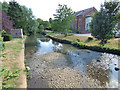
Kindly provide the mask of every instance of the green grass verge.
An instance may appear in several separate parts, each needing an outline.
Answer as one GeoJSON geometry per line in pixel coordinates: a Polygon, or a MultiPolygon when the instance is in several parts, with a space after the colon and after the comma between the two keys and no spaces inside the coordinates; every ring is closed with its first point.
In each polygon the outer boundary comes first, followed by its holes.
{"type": "Polygon", "coordinates": [[[98,43],[100,43],[100,40],[96,40],[98,39],[92,37],[91,41],[90,39],[89,41],[90,37],[85,36],[73,35],[65,37],[63,36],[65,35],[61,34],[56,33],[58,34],[50,32],[46,34],[46,36],[50,36],[55,38],[58,39],[64,40],[71,41],[73,45],[80,48],[94,50],[95,51],[106,52],[110,53],[117,54],[119,55],[120,53],[120,49],[119,44],[120,46],[119,42],[120,40],[118,37],[116,40],[116,38],[109,40],[108,41],[104,46],[102,46],[98,43]]]}

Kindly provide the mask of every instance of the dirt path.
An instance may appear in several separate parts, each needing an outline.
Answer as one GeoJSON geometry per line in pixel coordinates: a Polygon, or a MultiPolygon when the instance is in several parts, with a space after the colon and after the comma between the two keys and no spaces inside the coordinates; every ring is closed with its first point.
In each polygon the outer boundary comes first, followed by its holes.
{"type": "MultiPolygon", "coordinates": [[[[17,60],[18,60],[19,64],[19,68],[23,70],[21,71],[20,74],[20,80],[21,84],[16,88],[27,88],[27,82],[26,77],[26,73],[23,71],[25,69],[24,58],[24,50],[23,48],[20,52],[20,54],[17,60]]],[[[22,46],[24,49],[24,40],[21,41],[23,42],[22,46]]]]}
{"type": "Polygon", "coordinates": [[[5,42],[6,46],[6,49],[2,52],[5,53],[5,57],[2,58],[2,68],[6,68],[10,70],[10,71],[14,71],[18,69],[23,69],[18,73],[19,75],[19,77],[12,79],[9,81],[8,80],[8,85],[12,85],[16,88],[27,88],[26,71],[25,73],[24,71],[25,67],[24,62],[24,40],[26,39],[21,39],[15,38],[17,39],[13,39],[12,41],[5,42]]]}

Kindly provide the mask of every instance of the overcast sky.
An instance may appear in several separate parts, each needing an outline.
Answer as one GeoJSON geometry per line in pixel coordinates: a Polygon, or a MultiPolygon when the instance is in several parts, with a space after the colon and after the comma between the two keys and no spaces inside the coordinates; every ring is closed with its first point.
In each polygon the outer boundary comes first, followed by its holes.
{"type": "MultiPolygon", "coordinates": [[[[16,1],[21,5],[25,5],[27,7],[32,9],[33,13],[33,14],[36,18],[40,18],[44,20],[49,20],[50,16],[52,18],[54,18],[53,15],[54,14],[56,13],[56,9],[58,9],[58,4],[65,4],[69,7],[74,11],[76,11],[74,12],[78,11],[92,7],[95,7],[98,11],[100,8],[101,2],[103,5],[104,1],[105,0],[14,0],[16,1]]],[[[4,2],[2,1],[5,1],[9,2],[11,0],[0,0],[0,1],[4,2]]]]}

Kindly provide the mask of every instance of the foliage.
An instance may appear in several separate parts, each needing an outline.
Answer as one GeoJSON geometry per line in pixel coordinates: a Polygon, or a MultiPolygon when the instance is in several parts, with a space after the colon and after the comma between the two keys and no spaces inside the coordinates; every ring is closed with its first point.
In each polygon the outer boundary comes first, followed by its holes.
{"type": "Polygon", "coordinates": [[[50,29],[51,27],[51,26],[50,22],[46,21],[41,20],[43,19],[38,18],[37,21],[39,22],[39,26],[38,27],[40,31],[41,29],[40,28],[42,24],[44,28],[45,29],[50,29]]]}
{"type": "Polygon", "coordinates": [[[87,41],[89,42],[90,41],[94,40],[93,37],[88,37],[87,41]]]}
{"type": "Polygon", "coordinates": [[[61,4],[58,5],[59,9],[58,7],[57,12],[58,13],[54,14],[55,19],[56,20],[52,21],[52,28],[54,31],[61,32],[65,32],[65,36],[66,36],[69,29],[69,27],[72,23],[74,19],[74,17],[72,16],[74,13],[71,9],[66,6],[68,5],[59,5],[61,4]]]}
{"type": "Polygon", "coordinates": [[[72,45],[79,43],[77,42],[81,42],[81,40],[80,39],[74,39],[72,44],[74,44],[72,45]]]}
{"type": "MultiPolygon", "coordinates": [[[[3,18],[2,16],[3,20],[2,21],[6,24],[2,26],[6,27],[7,25],[7,28],[2,28],[6,30],[4,31],[8,30],[11,30],[13,28],[18,29],[22,28],[23,29],[23,33],[27,35],[35,34],[38,28],[38,23],[34,16],[33,15],[32,11],[31,9],[26,7],[27,6],[22,6],[14,0],[11,0],[9,3],[9,4],[6,2],[0,3],[0,5],[1,5],[3,6],[2,11],[4,11],[9,17],[10,15],[10,20],[14,21],[14,24],[13,22],[9,22],[7,21],[8,17],[6,17],[3,13],[3,18]]],[[[8,34],[8,31],[7,32],[8,34]]]]}
{"type": "Polygon", "coordinates": [[[4,30],[1,31],[2,35],[3,34],[7,32],[4,30]]]}
{"type": "Polygon", "coordinates": [[[43,23],[42,23],[45,29],[47,29],[51,28],[51,24],[47,21],[43,21],[43,23]]]}
{"type": "Polygon", "coordinates": [[[42,32],[44,30],[44,26],[42,25],[41,24],[39,28],[42,32]]]}
{"type": "Polygon", "coordinates": [[[18,69],[13,72],[9,71],[11,70],[5,69],[0,69],[0,78],[2,78],[2,85],[1,89],[12,88],[15,86],[9,85],[6,83],[11,79],[15,78],[19,76],[17,73],[18,73],[22,70],[20,69],[18,69]]]}
{"type": "Polygon", "coordinates": [[[38,31],[36,32],[40,33],[44,32],[44,26],[42,25],[40,25],[38,31]]]}
{"type": "Polygon", "coordinates": [[[17,2],[13,0],[14,1],[10,1],[9,4],[8,11],[7,15],[9,15],[11,20],[15,21],[14,22],[13,27],[17,29],[20,28],[22,28],[21,24],[23,23],[21,23],[22,17],[22,10],[20,6],[17,2]]]}
{"type": "Polygon", "coordinates": [[[104,5],[101,5],[101,7],[100,12],[97,12],[93,17],[93,19],[90,26],[92,35],[96,38],[100,40],[101,40],[101,44],[103,45],[108,42],[106,41],[114,37],[115,35],[114,29],[116,24],[118,21],[118,9],[117,5],[118,7],[118,2],[110,1],[112,2],[104,2],[104,5]]]}
{"type": "Polygon", "coordinates": [[[4,41],[8,41],[12,40],[12,35],[7,34],[2,34],[3,40],[4,41]]]}
{"type": "Polygon", "coordinates": [[[6,47],[5,42],[4,44],[2,41],[2,52],[6,47]]]}
{"type": "Polygon", "coordinates": [[[8,11],[8,9],[9,5],[6,1],[2,2],[4,3],[0,2],[0,8],[1,6],[0,10],[4,11],[7,15],[8,11]]]}
{"type": "Polygon", "coordinates": [[[24,61],[26,69],[24,70],[26,73],[27,79],[31,78],[30,77],[30,71],[29,73],[30,69],[28,66],[28,62],[26,60],[24,61]]]}
{"type": "Polygon", "coordinates": [[[1,53],[2,58],[3,57],[7,57],[6,56],[7,53],[1,53]]]}
{"type": "Polygon", "coordinates": [[[23,22],[22,27],[24,31],[24,34],[28,35],[35,34],[38,30],[39,23],[35,18],[32,13],[32,10],[31,9],[26,7],[27,6],[21,6],[23,14],[23,17],[21,22],[22,24],[23,22]]]}
{"type": "Polygon", "coordinates": [[[69,33],[72,33],[72,30],[68,30],[69,33]]]}

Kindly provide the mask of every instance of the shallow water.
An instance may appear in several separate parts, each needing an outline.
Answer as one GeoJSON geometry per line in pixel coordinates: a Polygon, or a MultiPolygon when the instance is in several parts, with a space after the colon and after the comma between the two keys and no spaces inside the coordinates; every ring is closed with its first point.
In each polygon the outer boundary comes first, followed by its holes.
{"type": "MultiPolygon", "coordinates": [[[[59,68],[65,66],[65,68],[69,67],[78,72],[80,72],[84,75],[85,75],[90,78],[94,80],[94,81],[96,80],[100,82],[100,86],[104,87],[117,88],[118,88],[118,84],[120,80],[118,82],[118,74],[120,71],[115,71],[114,67],[120,67],[118,63],[120,56],[112,54],[97,52],[89,50],[81,49],[76,48],[71,45],[66,44],[62,44],[54,41],[41,35],[35,35],[37,36],[33,36],[27,37],[25,44],[25,58],[27,59],[29,63],[27,64],[29,65],[31,69],[30,73],[32,73],[40,69],[40,68],[35,69],[34,68],[36,67],[32,66],[33,63],[40,63],[38,62],[34,60],[36,59],[37,59],[49,53],[51,53],[55,52],[63,54],[65,56],[66,62],[63,61],[66,64],[64,65],[59,66],[59,68]],[[34,70],[32,72],[32,69],[34,69],[34,70]],[[35,61],[33,62],[32,62],[33,60],[35,61]],[[31,65],[31,61],[32,63],[31,65]]],[[[38,87],[49,87],[47,84],[47,79],[44,80],[44,79],[41,80],[37,79],[36,84],[33,82],[32,81],[36,80],[34,79],[36,78],[30,78],[30,80],[28,80],[28,88],[34,83],[34,86],[38,87]],[[38,83],[38,82],[42,83],[41,86],[37,85],[38,83]]],[[[48,64],[44,64],[45,67],[49,69],[50,68],[46,65],[48,64]]],[[[62,63],[62,60],[61,61],[60,63],[62,63]]],[[[33,74],[32,74],[33,76],[35,75],[33,74]]],[[[53,65],[52,63],[51,65],[53,65]]],[[[58,68],[57,66],[56,68],[58,68]]],[[[37,75],[36,76],[37,78],[37,75]]]]}

